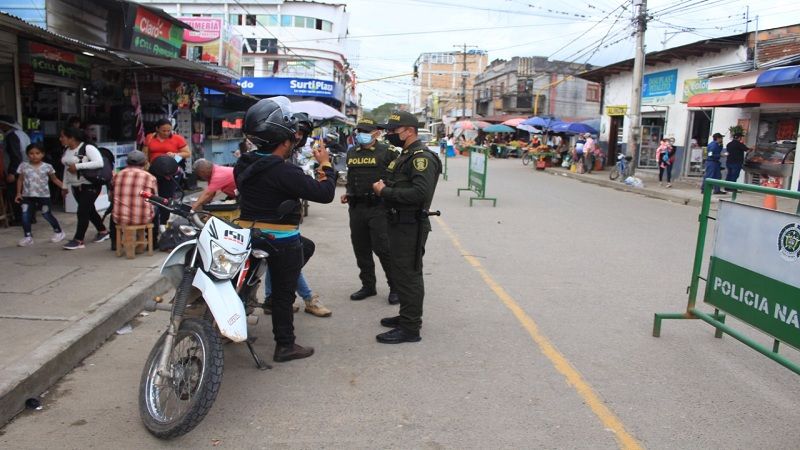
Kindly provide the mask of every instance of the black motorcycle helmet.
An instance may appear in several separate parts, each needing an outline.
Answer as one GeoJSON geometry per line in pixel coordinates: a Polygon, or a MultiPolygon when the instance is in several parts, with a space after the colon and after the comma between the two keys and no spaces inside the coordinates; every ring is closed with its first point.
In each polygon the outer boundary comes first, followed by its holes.
{"type": "Polygon", "coordinates": [[[297,121],[298,131],[302,133],[303,137],[296,143],[295,148],[300,148],[304,147],[310,134],[314,127],[313,123],[309,117],[307,113],[302,112],[294,113],[294,117],[297,121]]]}
{"type": "Polygon", "coordinates": [[[298,123],[291,110],[291,102],[285,97],[280,96],[260,100],[254,105],[248,109],[245,115],[243,132],[260,150],[271,152],[279,145],[287,140],[294,142],[298,123]]]}

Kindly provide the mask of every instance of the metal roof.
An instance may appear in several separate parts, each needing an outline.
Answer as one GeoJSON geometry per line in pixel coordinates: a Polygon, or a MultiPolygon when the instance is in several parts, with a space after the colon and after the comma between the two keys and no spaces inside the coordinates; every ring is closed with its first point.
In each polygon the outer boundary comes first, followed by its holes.
{"type": "MultiPolygon", "coordinates": [[[[656,52],[648,53],[645,58],[645,63],[650,66],[663,63],[667,63],[677,59],[684,59],[688,57],[705,55],[707,53],[718,52],[726,48],[734,47],[745,45],[747,41],[748,33],[740,34],[719,38],[707,39],[684,45],[656,52]]],[[[583,73],[575,76],[584,79],[596,82],[603,82],[606,77],[625,72],[629,72],[633,70],[634,58],[622,61],[583,73]]]]}

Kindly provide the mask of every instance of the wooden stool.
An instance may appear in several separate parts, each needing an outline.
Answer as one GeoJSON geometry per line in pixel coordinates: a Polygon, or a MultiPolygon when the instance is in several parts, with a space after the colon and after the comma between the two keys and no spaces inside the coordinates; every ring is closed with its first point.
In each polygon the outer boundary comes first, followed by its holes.
{"type": "Polygon", "coordinates": [[[146,245],[148,257],[153,255],[153,224],[150,223],[142,225],[128,225],[124,226],[116,225],[116,255],[121,256],[124,249],[127,259],[135,259],[136,249],[139,245],[146,245]]]}

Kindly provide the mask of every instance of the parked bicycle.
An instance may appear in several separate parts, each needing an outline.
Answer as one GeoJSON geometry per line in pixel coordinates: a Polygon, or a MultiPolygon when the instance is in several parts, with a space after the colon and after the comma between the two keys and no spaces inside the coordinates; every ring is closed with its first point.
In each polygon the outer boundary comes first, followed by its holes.
{"type": "Polygon", "coordinates": [[[632,156],[627,156],[621,153],[617,155],[617,162],[615,166],[611,170],[608,177],[612,180],[616,180],[621,177],[621,181],[624,181],[630,175],[630,171],[632,156]]]}

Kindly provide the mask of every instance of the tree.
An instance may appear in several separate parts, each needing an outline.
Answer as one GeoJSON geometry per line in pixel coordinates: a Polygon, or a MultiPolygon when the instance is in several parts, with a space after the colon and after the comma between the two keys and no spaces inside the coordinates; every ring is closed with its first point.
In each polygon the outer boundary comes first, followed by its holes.
{"type": "Polygon", "coordinates": [[[385,123],[388,119],[389,115],[392,110],[398,109],[401,105],[397,103],[385,103],[369,111],[364,111],[364,117],[369,118],[373,120],[377,123],[385,123]]]}

